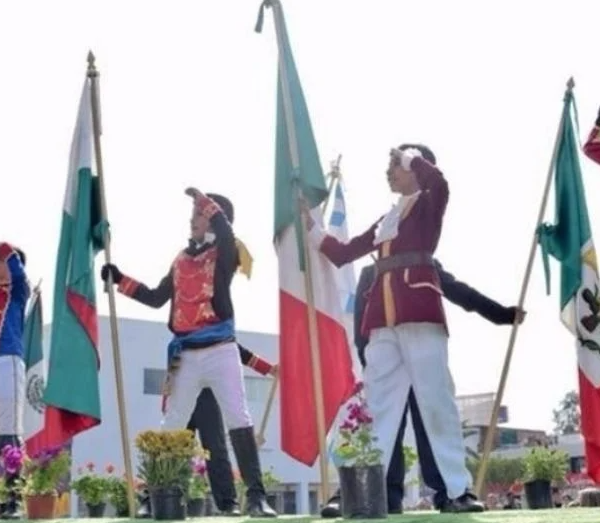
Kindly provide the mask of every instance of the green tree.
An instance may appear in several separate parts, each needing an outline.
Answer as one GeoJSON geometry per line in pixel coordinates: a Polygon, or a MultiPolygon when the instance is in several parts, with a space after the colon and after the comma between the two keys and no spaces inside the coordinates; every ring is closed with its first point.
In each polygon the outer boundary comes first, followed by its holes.
{"type": "Polygon", "coordinates": [[[573,390],[567,393],[561,401],[558,408],[553,411],[553,419],[555,426],[554,430],[556,434],[561,435],[580,433],[580,424],[581,418],[579,396],[577,392],[573,390]]]}

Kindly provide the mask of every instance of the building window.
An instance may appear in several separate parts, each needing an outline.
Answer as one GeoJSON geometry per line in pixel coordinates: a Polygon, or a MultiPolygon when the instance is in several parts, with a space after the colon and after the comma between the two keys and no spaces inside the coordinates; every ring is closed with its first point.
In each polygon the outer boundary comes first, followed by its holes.
{"type": "Polygon", "coordinates": [[[245,385],[247,401],[264,404],[267,401],[272,383],[272,380],[260,377],[245,377],[245,385]]]}
{"type": "Polygon", "coordinates": [[[319,512],[319,505],[318,492],[313,490],[312,489],[309,493],[309,500],[310,514],[318,514],[319,512]]]}
{"type": "Polygon", "coordinates": [[[296,494],[295,490],[293,491],[287,491],[283,493],[283,514],[297,514],[296,501],[296,494]]]}
{"type": "Polygon", "coordinates": [[[164,379],[165,381],[166,371],[163,369],[157,369],[147,368],[144,369],[143,384],[143,393],[146,395],[162,395],[163,387],[164,379]]]}

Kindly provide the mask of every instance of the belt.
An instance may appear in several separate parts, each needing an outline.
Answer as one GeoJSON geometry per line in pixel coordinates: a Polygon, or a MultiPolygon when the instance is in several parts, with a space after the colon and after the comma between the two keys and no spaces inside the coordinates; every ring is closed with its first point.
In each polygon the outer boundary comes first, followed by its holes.
{"type": "Polygon", "coordinates": [[[388,272],[397,268],[403,268],[419,266],[434,266],[434,262],[432,254],[424,251],[410,251],[378,259],[375,263],[375,269],[377,274],[388,272]]]}

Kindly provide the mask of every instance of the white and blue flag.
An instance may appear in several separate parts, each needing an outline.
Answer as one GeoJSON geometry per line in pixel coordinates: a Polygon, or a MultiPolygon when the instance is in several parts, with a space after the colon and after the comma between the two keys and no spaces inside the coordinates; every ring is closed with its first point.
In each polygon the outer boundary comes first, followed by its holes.
{"type": "MultiPolygon", "coordinates": [[[[344,321],[351,349],[355,372],[360,374],[360,369],[353,341],[353,331],[354,311],[357,283],[353,264],[349,263],[339,268],[335,271],[337,287],[344,316],[344,321]]],[[[349,241],[346,206],[341,180],[338,177],[333,198],[333,204],[328,225],[328,233],[340,241],[345,242],[349,241]]],[[[340,409],[336,419],[333,424],[327,439],[329,456],[334,465],[339,468],[343,463],[334,451],[337,444],[337,433],[348,412],[344,404],[340,409]]]]}
{"type": "MultiPolygon", "coordinates": [[[[332,211],[330,217],[328,230],[329,234],[333,236],[340,241],[345,242],[349,240],[347,221],[346,206],[340,179],[337,181],[335,192],[332,211]]],[[[354,312],[355,292],[357,283],[354,270],[354,266],[350,263],[343,266],[336,271],[337,286],[343,310],[346,315],[352,316],[354,312]]]]}

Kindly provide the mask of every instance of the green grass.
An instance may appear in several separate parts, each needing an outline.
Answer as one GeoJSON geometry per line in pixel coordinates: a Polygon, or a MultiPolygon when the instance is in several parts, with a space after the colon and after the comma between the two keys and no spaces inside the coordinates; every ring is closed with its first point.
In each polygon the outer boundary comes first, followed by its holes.
{"type": "MultiPolygon", "coordinates": [[[[363,521],[370,523],[385,522],[392,523],[526,523],[600,523],[600,508],[573,508],[569,509],[558,509],[538,511],[531,510],[517,511],[492,511],[483,513],[458,515],[448,514],[440,514],[436,512],[413,512],[398,516],[391,516],[385,520],[348,520],[356,523],[363,521]]],[[[206,517],[195,520],[210,523],[274,523],[272,519],[229,518],[219,517],[206,517]]],[[[142,520],[118,519],[105,518],[103,519],[64,519],[50,520],[55,522],[62,521],[73,523],[141,523],[142,520]]],[[[332,521],[339,523],[344,520],[322,520],[315,516],[280,516],[277,520],[283,520],[287,523],[306,523],[332,521]]],[[[145,520],[150,523],[154,520],[145,520]]],[[[187,521],[195,521],[191,519],[187,521]]]]}

